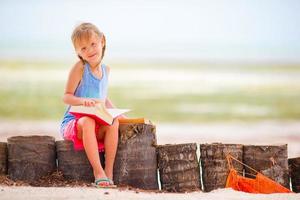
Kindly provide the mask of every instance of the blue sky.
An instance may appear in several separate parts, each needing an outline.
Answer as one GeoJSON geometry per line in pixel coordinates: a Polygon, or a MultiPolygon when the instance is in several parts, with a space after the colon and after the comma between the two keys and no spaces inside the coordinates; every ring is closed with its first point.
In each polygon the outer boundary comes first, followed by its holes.
{"type": "Polygon", "coordinates": [[[0,58],[14,58],[67,59],[73,59],[74,55],[70,38],[71,33],[74,27],[81,22],[88,21],[94,23],[106,34],[108,46],[107,59],[152,59],[198,60],[221,61],[225,60],[236,61],[269,61],[300,62],[300,1],[260,0],[247,0],[173,1],[169,0],[163,1],[139,1],[135,0],[121,1],[66,1],[36,1],[32,0],[24,1],[10,0],[12,1],[1,1],[0,12],[0,58]]]}

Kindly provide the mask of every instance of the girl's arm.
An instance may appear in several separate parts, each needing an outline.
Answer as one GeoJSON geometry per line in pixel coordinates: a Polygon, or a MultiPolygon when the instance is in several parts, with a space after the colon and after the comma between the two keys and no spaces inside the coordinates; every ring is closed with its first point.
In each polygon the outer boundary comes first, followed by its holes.
{"type": "Polygon", "coordinates": [[[115,108],[115,107],[112,102],[109,98],[106,98],[105,104],[106,108],[115,108]]]}
{"type": "Polygon", "coordinates": [[[98,100],[93,99],[83,98],[74,96],[75,91],[78,85],[81,80],[83,71],[83,63],[80,61],[74,65],[69,74],[63,98],[63,102],[69,105],[77,105],[94,106],[97,101],[98,100]]]}

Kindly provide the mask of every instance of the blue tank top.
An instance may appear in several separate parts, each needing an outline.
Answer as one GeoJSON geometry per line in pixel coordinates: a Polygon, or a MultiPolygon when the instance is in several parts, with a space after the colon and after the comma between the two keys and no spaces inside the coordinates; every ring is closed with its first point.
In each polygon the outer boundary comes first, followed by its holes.
{"type": "MultiPolygon", "coordinates": [[[[102,76],[102,78],[100,79],[92,74],[89,63],[85,63],[82,78],[80,82],[75,91],[74,96],[78,97],[91,98],[96,98],[105,101],[105,100],[107,96],[108,84],[108,80],[106,66],[103,64],[101,64],[102,76]]],[[[61,135],[63,136],[63,130],[66,124],[70,121],[76,118],[71,114],[69,112],[70,106],[68,106],[63,118],[61,125],[60,130],[61,135]]]]}

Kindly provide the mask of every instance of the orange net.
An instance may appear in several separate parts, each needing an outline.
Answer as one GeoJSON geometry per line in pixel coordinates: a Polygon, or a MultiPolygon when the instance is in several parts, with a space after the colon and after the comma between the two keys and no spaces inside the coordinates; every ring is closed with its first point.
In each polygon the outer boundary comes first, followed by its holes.
{"type": "Polygon", "coordinates": [[[227,155],[228,165],[230,170],[226,183],[226,188],[230,187],[234,189],[234,190],[246,192],[251,193],[261,193],[265,194],[276,193],[291,193],[293,192],[278,183],[258,172],[252,168],[241,162],[236,159],[230,155],[227,155]],[[232,164],[232,159],[233,159],[252,170],[256,172],[256,175],[252,175],[256,178],[249,178],[239,175],[237,171],[234,168],[232,164]]]}

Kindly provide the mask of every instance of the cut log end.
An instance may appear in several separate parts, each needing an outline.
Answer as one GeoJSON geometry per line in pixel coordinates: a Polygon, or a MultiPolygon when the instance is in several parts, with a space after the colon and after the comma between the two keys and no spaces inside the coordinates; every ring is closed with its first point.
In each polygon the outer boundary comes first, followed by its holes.
{"type": "Polygon", "coordinates": [[[14,180],[20,180],[29,182],[37,180],[43,176],[50,174],[56,170],[56,160],[55,141],[54,137],[46,136],[16,136],[8,138],[7,146],[8,148],[8,175],[14,180]]]}
{"type": "MultiPolygon", "coordinates": [[[[290,188],[289,182],[288,161],[288,157],[287,144],[283,145],[244,145],[243,157],[244,163],[249,166],[250,166],[256,170],[287,188],[290,188]]],[[[245,168],[246,173],[253,173],[253,171],[247,168],[245,168]]]]}
{"type": "MultiPolygon", "coordinates": [[[[225,188],[226,182],[227,177],[229,172],[229,168],[226,156],[229,154],[239,160],[242,160],[243,152],[243,145],[239,144],[230,144],[215,143],[211,144],[200,144],[200,159],[201,165],[204,191],[207,192],[220,188],[225,188]]],[[[243,171],[243,166],[239,163],[233,161],[233,167],[239,171],[243,171]]]]}
{"type": "Polygon", "coordinates": [[[162,145],[157,146],[158,158],[158,166],[159,170],[162,189],[171,192],[182,192],[200,190],[201,186],[200,185],[200,171],[196,153],[197,147],[196,143],[190,143],[186,144],[162,145]]]}
{"type": "Polygon", "coordinates": [[[7,173],[7,143],[3,142],[0,142],[0,175],[6,175],[7,173]]]}
{"type": "Polygon", "coordinates": [[[300,193],[300,157],[296,157],[298,158],[292,158],[288,159],[289,169],[291,179],[292,187],[293,192],[300,193]]]}
{"type": "MultiPolygon", "coordinates": [[[[56,141],[57,156],[58,164],[58,170],[62,172],[63,176],[66,180],[77,180],[82,181],[93,182],[94,180],[93,170],[88,159],[84,150],[79,151],[75,151],[73,146],[73,142],[71,141],[64,140],[60,141],[56,141]]],[[[104,153],[100,151],[99,155],[101,163],[103,168],[105,167],[105,162],[104,153]]]]}
{"type": "Polygon", "coordinates": [[[156,144],[156,139],[155,126],[150,124],[135,124],[131,123],[129,124],[120,124],[119,129],[119,141],[118,146],[117,153],[114,166],[114,182],[119,185],[126,185],[131,186],[137,188],[145,189],[149,190],[158,189],[157,173],[156,144]]]}

